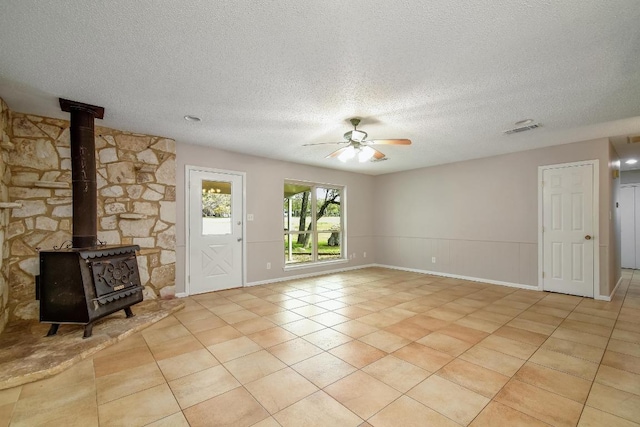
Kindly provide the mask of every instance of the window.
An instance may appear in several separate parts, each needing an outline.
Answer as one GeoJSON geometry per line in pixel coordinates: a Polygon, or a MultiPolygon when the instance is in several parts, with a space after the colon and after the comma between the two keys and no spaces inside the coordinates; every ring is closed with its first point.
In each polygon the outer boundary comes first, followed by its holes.
{"type": "Polygon", "coordinates": [[[284,185],[284,243],[285,265],[292,265],[331,261],[344,259],[343,252],[345,237],[342,231],[344,227],[343,211],[344,203],[344,188],[335,186],[302,182],[286,181],[284,185]]]}
{"type": "Polygon", "coordinates": [[[231,216],[231,182],[225,182],[202,180],[202,235],[223,235],[232,233],[231,216]]]}

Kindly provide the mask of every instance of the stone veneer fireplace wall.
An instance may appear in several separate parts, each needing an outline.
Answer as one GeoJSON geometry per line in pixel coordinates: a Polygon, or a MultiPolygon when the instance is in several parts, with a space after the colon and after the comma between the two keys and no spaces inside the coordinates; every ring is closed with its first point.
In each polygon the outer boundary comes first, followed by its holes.
{"type": "MultiPolygon", "coordinates": [[[[9,196],[0,200],[21,203],[21,207],[0,211],[2,226],[0,239],[4,239],[2,270],[6,287],[0,287],[5,303],[0,303],[2,317],[12,316],[23,319],[38,318],[38,303],[35,299],[35,277],[39,268],[36,248],[50,249],[72,239],[71,168],[68,121],[8,111],[3,103],[3,113],[7,110],[7,133],[11,143],[3,144],[2,155],[8,170],[2,176],[9,196]]],[[[145,298],[172,297],[175,292],[175,141],[166,138],[132,133],[96,126],[95,138],[98,199],[98,239],[112,245],[138,244],[141,248],[138,258],[141,282],[145,287],[145,298]]]]}
{"type": "MultiPolygon", "coordinates": [[[[9,289],[8,262],[9,252],[5,242],[5,231],[10,219],[10,209],[4,209],[0,208],[0,333],[2,332],[8,320],[9,314],[8,307],[9,289]]],[[[10,134],[10,111],[4,101],[0,97],[0,202],[9,202],[8,187],[8,181],[10,178],[10,170],[7,165],[7,151],[2,147],[11,146],[9,134],[10,134]]]]}

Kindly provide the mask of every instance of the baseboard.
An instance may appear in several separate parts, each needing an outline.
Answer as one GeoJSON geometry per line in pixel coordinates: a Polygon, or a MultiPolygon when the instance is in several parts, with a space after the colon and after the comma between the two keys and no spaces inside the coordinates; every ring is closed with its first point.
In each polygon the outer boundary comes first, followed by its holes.
{"type": "MultiPolygon", "coordinates": [[[[243,287],[250,287],[287,281],[307,278],[342,272],[374,267],[385,268],[431,275],[435,276],[465,280],[528,290],[540,291],[539,287],[535,285],[528,285],[467,276],[417,269],[394,266],[374,263],[375,264],[369,264],[310,273],[284,277],[252,282],[247,282],[243,287]]],[[[621,276],[615,287],[609,296],[603,295],[594,296],[595,300],[611,301],[623,279],[621,276]]],[[[183,298],[189,296],[186,292],[175,293],[175,298],[183,298]]]]}
{"type": "Polygon", "coordinates": [[[595,297],[593,299],[607,301],[611,301],[617,290],[621,284],[623,280],[623,277],[621,276],[618,281],[616,285],[612,291],[609,296],[603,295],[599,295],[595,297]]]}
{"type": "Polygon", "coordinates": [[[407,268],[380,264],[376,264],[373,266],[384,268],[406,271],[437,276],[471,281],[484,283],[530,290],[539,291],[538,286],[521,284],[509,282],[499,281],[488,279],[459,275],[437,272],[426,270],[407,268]]]}
{"type": "Polygon", "coordinates": [[[368,264],[366,265],[362,265],[342,268],[330,270],[325,270],[320,272],[316,272],[284,277],[252,282],[248,282],[243,286],[248,287],[257,286],[266,284],[270,284],[292,280],[302,279],[312,277],[336,273],[366,268],[378,266],[375,264],[368,264]]]}

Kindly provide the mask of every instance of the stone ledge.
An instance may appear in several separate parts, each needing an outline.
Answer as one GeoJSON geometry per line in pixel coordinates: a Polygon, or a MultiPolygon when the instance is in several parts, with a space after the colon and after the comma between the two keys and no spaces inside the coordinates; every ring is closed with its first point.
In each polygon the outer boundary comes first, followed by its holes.
{"type": "Polygon", "coordinates": [[[121,213],[120,215],[119,213],[119,218],[124,219],[133,220],[137,220],[146,219],[148,215],[137,213],[121,213]]]}
{"type": "Polygon", "coordinates": [[[0,337],[0,390],[6,389],[53,376],[63,371],[78,362],[109,346],[114,344],[183,308],[185,304],[182,300],[175,299],[171,300],[147,300],[131,307],[136,317],[127,319],[122,310],[106,317],[95,323],[92,338],[82,339],[84,327],[80,325],[61,325],[57,335],[50,337],[45,337],[50,325],[41,323],[36,320],[9,322],[0,337]]]}
{"type": "Polygon", "coordinates": [[[22,208],[22,203],[16,202],[0,202],[0,209],[5,209],[22,208]]]}
{"type": "Polygon", "coordinates": [[[41,188],[67,189],[71,188],[68,182],[54,181],[35,181],[33,185],[36,187],[41,188]]]}

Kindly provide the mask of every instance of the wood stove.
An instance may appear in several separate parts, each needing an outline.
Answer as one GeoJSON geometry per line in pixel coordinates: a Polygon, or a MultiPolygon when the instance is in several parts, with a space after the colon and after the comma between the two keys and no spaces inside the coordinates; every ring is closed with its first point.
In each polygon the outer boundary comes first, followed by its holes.
{"type": "Polygon", "coordinates": [[[49,251],[40,251],[40,274],[37,293],[40,300],[40,322],[53,323],[48,335],[55,335],[61,323],[85,324],[84,338],[91,337],[94,321],[121,309],[125,311],[127,317],[133,316],[130,306],[142,301],[142,289],[136,259],[137,245],[92,248],[71,248],[49,251]]]}
{"type": "Polygon", "coordinates": [[[104,108],[67,100],[59,99],[62,110],[71,113],[70,130],[72,165],[73,240],[69,246],[39,252],[40,264],[40,274],[36,279],[36,298],[40,300],[40,322],[52,323],[48,336],[56,334],[61,323],[85,324],[84,338],[91,337],[94,321],[122,309],[128,317],[133,317],[131,306],[143,300],[142,290],[135,251],[140,249],[138,245],[118,246],[107,246],[97,241],[97,203],[94,118],[103,118],[104,108]]]}

